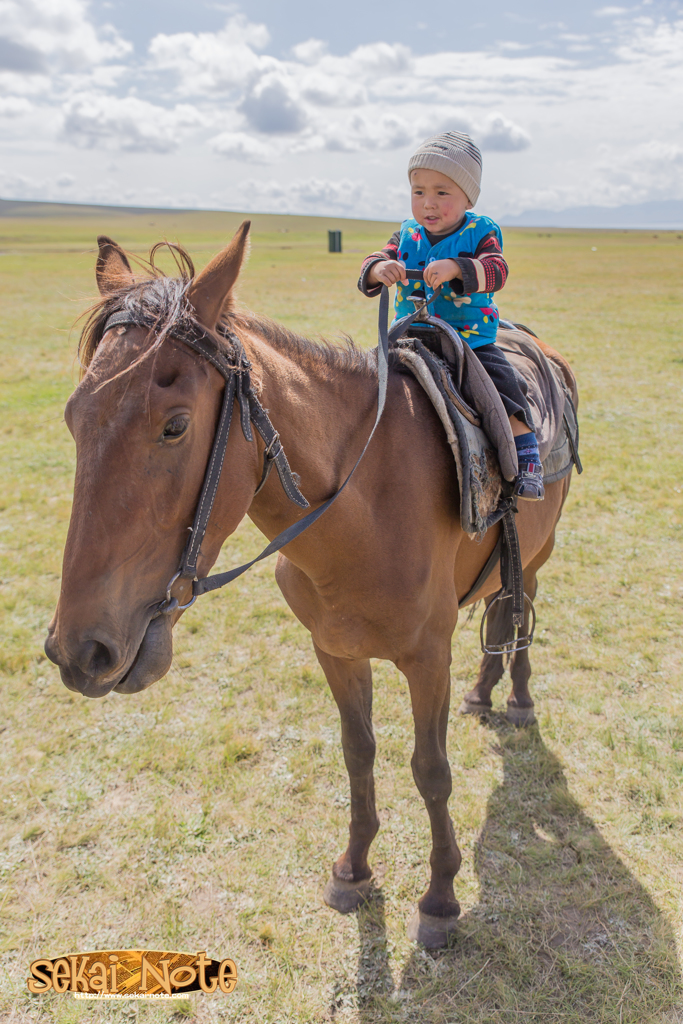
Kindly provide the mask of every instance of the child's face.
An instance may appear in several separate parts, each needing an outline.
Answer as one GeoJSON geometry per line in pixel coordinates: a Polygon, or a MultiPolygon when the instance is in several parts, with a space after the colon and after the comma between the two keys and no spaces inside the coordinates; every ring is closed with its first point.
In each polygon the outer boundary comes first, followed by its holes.
{"type": "Polygon", "coordinates": [[[410,177],[412,197],[412,214],[416,221],[432,233],[441,234],[453,230],[460,222],[471,203],[462,189],[452,180],[440,172],[428,169],[419,168],[412,171],[410,177]]]}

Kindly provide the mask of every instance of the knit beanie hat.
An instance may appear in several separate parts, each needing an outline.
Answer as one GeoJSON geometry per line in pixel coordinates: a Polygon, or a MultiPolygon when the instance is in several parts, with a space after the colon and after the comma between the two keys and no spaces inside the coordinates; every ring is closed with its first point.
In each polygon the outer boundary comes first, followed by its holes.
{"type": "Polygon", "coordinates": [[[463,190],[474,207],[480,193],[481,183],[482,161],[481,152],[470,137],[464,133],[452,131],[436,135],[426,140],[416,151],[411,158],[408,165],[408,177],[416,168],[425,168],[443,173],[458,185],[463,190]]]}

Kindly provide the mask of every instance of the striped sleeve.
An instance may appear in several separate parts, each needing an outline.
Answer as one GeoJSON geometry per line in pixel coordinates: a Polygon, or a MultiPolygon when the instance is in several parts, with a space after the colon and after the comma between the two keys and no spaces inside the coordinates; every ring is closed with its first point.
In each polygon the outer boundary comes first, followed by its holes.
{"type": "Polygon", "coordinates": [[[479,292],[493,292],[501,290],[505,285],[508,274],[508,266],[503,256],[501,246],[496,232],[491,231],[480,240],[475,253],[471,256],[460,256],[455,259],[461,270],[463,293],[468,294],[479,292]]]}
{"type": "Polygon", "coordinates": [[[400,231],[396,230],[382,250],[373,253],[366,257],[362,264],[360,276],[358,283],[359,290],[366,296],[371,297],[378,295],[381,290],[381,285],[371,286],[369,287],[367,283],[367,276],[372,266],[381,261],[388,260],[396,260],[399,256],[399,251],[400,231]]]}

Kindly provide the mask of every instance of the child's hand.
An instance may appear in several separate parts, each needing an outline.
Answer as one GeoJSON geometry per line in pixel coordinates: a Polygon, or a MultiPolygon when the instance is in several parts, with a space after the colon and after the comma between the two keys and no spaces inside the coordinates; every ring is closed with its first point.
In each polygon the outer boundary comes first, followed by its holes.
{"type": "Polygon", "coordinates": [[[402,262],[395,260],[382,260],[374,264],[370,269],[367,276],[367,282],[370,286],[382,284],[388,287],[400,281],[402,284],[407,285],[406,268],[402,262]]]}
{"type": "Polygon", "coordinates": [[[425,267],[424,274],[425,283],[434,291],[440,284],[462,276],[460,268],[454,259],[443,259],[431,262],[425,267]]]}

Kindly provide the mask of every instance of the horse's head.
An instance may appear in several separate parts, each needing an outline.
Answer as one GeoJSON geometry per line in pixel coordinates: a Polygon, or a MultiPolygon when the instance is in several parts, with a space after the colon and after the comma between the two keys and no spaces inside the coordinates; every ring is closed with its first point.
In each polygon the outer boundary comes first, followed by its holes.
{"type": "MultiPolygon", "coordinates": [[[[246,250],[249,223],[245,221],[230,244],[195,278],[189,260],[180,279],[155,275],[136,279],[124,252],[110,239],[100,238],[96,275],[101,297],[84,331],[80,348],[86,372],[67,405],[65,419],[76,443],[77,459],[73,507],[64,556],[61,592],[46,644],[46,654],[56,663],[67,688],[95,698],[112,691],[133,694],[164,676],[172,661],[172,627],[180,613],[157,615],[168,582],[177,569],[193,518],[220,410],[224,381],[216,369],[173,338],[174,326],[195,320],[213,332],[230,299],[246,250]],[[117,311],[128,311],[139,326],[119,326],[105,331],[106,321],[117,311]]],[[[226,461],[231,469],[230,486],[220,488],[202,548],[200,571],[207,572],[215,560],[225,537],[236,527],[250,504],[258,474],[256,450],[235,430],[230,433],[226,461]]],[[[190,582],[179,580],[173,593],[182,601],[189,595],[190,582]]]]}

